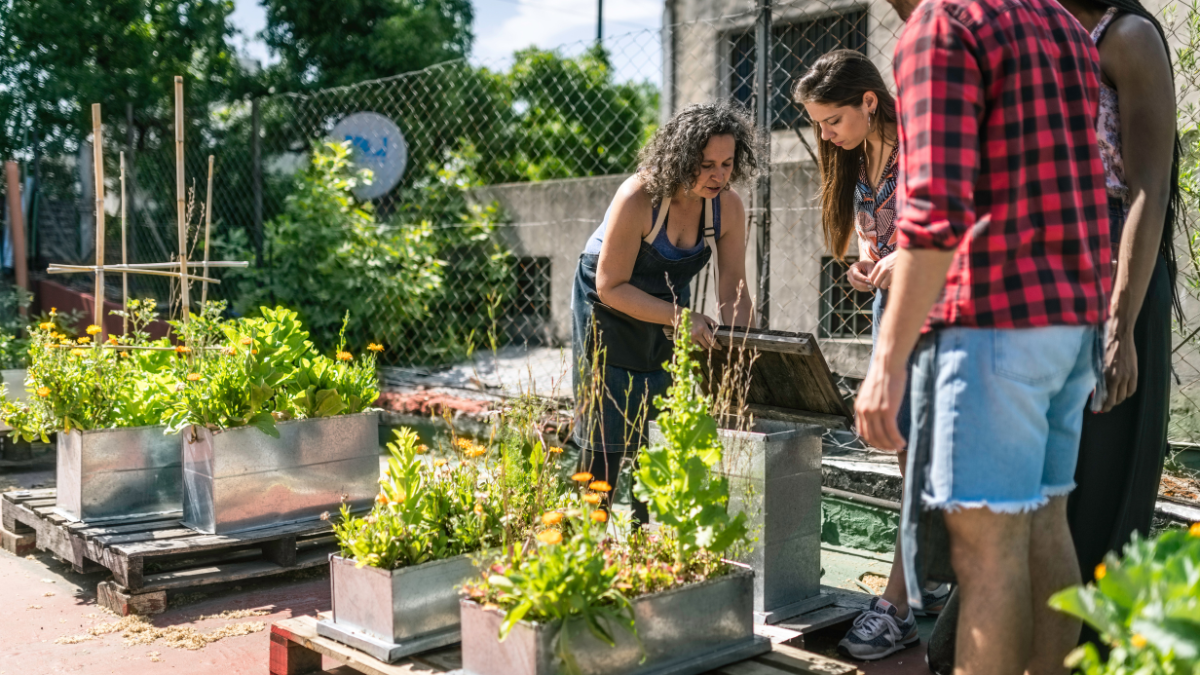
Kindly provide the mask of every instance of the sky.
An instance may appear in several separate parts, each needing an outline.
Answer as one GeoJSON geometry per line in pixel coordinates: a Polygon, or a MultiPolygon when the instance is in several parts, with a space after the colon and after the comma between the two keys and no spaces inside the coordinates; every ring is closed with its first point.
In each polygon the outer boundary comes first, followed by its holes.
{"type": "MultiPolygon", "coordinates": [[[[515,50],[534,45],[543,48],[566,46],[567,53],[576,53],[595,37],[597,0],[473,0],[475,12],[475,39],[471,61],[478,65],[504,67],[511,63],[511,55],[515,50]]],[[[604,0],[604,33],[619,80],[659,80],[661,45],[656,35],[643,32],[661,28],[663,6],[661,0],[604,0]]],[[[242,54],[267,66],[274,61],[265,44],[253,36],[265,27],[265,12],[256,0],[236,0],[231,22],[243,33],[237,44],[242,54]]]]}

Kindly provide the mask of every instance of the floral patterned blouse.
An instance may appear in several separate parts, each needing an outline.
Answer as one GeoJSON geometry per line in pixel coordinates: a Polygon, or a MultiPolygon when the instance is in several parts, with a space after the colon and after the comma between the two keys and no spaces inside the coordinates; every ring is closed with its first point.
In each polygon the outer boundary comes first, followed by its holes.
{"type": "Polygon", "coordinates": [[[860,172],[855,191],[855,226],[858,236],[868,244],[868,252],[871,259],[877,261],[892,253],[897,245],[898,231],[896,227],[896,212],[899,144],[897,143],[884,166],[877,189],[872,189],[868,176],[865,154],[860,158],[860,172]]]}
{"type": "MultiPolygon", "coordinates": [[[[1109,196],[1127,202],[1129,189],[1126,183],[1122,151],[1118,97],[1115,89],[1101,81],[1097,127],[1097,140],[1106,174],[1106,188],[1109,196]]],[[[1097,47],[1116,16],[1118,11],[1116,7],[1110,7],[1090,34],[1097,47]]]]}

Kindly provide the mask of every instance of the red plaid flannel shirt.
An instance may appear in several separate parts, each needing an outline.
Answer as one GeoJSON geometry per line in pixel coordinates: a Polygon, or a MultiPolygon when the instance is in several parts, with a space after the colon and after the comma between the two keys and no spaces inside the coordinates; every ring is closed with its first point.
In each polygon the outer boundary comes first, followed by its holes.
{"type": "Polygon", "coordinates": [[[957,250],[942,293],[927,319],[926,330],[942,326],[1007,328],[1100,323],[1107,318],[1111,260],[1104,171],[1094,131],[1098,105],[1099,56],[1087,32],[1056,0],[923,0],[908,21],[896,47],[894,66],[898,87],[901,193],[899,246],[907,249],[957,250]]]}

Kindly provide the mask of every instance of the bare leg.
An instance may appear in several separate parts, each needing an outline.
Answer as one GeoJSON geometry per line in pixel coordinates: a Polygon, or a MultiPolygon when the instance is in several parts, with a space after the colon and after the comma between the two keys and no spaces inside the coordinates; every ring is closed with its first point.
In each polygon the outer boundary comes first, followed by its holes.
{"type": "Polygon", "coordinates": [[[1047,604],[1050,596],[1062,589],[1080,583],[1081,579],[1074,547],[1067,520],[1067,496],[1052,498],[1048,505],[1033,514],[1031,526],[1031,540],[1029,552],[1029,567],[1039,573],[1031,575],[1034,638],[1031,657],[1027,671],[1031,675],[1065,675],[1068,671],[1063,664],[1065,657],[1078,643],[1081,626],[1080,622],[1064,614],[1052,610],[1047,604]]]}
{"type": "MultiPolygon", "coordinates": [[[[898,617],[902,619],[909,616],[909,608],[901,551],[901,540],[898,531],[893,561],[887,583],[882,598],[896,607],[898,617]]],[[[907,452],[901,451],[898,455],[899,466],[902,477],[902,481],[906,481],[907,452]]]]}
{"type": "Polygon", "coordinates": [[[1030,535],[1032,514],[999,514],[984,507],[946,512],[945,521],[950,535],[952,563],[958,579],[961,602],[956,651],[955,675],[1022,675],[1031,657],[1033,618],[1030,573],[1030,535]]]}

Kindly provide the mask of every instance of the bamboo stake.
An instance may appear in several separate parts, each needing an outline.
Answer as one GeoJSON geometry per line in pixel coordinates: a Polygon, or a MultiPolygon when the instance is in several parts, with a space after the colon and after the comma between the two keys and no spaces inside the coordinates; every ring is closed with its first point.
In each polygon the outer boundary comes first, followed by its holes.
{"type": "Polygon", "coordinates": [[[103,327],[104,278],[103,268],[105,255],[105,223],[104,200],[105,192],[103,158],[103,141],[100,103],[94,103],[92,107],[93,137],[93,152],[95,188],[95,250],[97,269],[95,273],[93,324],[103,327]]]}
{"type": "MultiPolygon", "coordinates": [[[[205,211],[205,226],[202,276],[207,277],[209,264],[209,243],[210,239],[213,184],[214,156],[209,154],[208,161],[208,172],[207,191],[205,211]]],[[[202,282],[201,312],[207,300],[207,282],[202,282]]]]}
{"type": "Polygon", "coordinates": [[[180,271],[179,276],[180,283],[181,321],[188,322],[190,313],[190,294],[189,281],[187,273],[187,253],[186,249],[187,231],[185,204],[184,130],[184,93],[182,76],[175,76],[175,132],[176,152],[177,222],[180,271]]]}
{"type": "MultiPolygon", "coordinates": [[[[46,270],[48,274],[66,274],[86,272],[102,273],[104,269],[121,271],[120,267],[112,266],[105,267],[93,266],[50,265],[46,270]]],[[[179,272],[164,270],[143,269],[141,270],[126,270],[131,273],[177,278],[181,276],[179,272]]],[[[204,281],[215,284],[221,284],[219,279],[205,277],[192,274],[187,275],[188,280],[204,281]]]]}
{"type": "MultiPolygon", "coordinates": [[[[119,271],[124,270],[130,272],[146,269],[163,269],[178,270],[180,264],[176,261],[160,263],[135,263],[103,266],[106,271],[119,271]]],[[[207,265],[211,268],[244,268],[249,266],[248,261],[209,261],[207,265]]],[[[190,268],[200,267],[203,263],[193,261],[186,264],[190,268]]],[[[71,267],[82,267],[78,265],[65,265],[71,267]]],[[[82,266],[92,270],[94,266],[82,266]]],[[[59,264],[51,264],[51,266],[64,266],[59,264]]]]}
{"type": "MultiPolygon", "coordinates": [[[[125,153],[121,150],[120,155],[121,224],[121,248],[122,254],[121,259],[122,265],[127,265],[127,244],[126,240],[127,226],[125,168],[125,153]]],[[[122,272],[122,311],[128,313],[128,272],[122,272]]],[[[128,334],[128,316],[124,316],[122,323],[122,334],[128,334]]]]}

